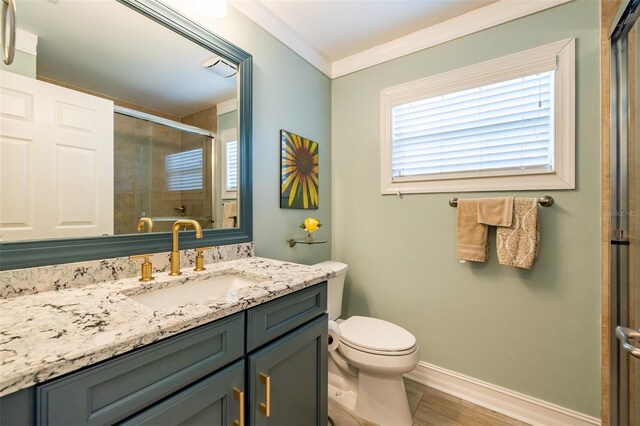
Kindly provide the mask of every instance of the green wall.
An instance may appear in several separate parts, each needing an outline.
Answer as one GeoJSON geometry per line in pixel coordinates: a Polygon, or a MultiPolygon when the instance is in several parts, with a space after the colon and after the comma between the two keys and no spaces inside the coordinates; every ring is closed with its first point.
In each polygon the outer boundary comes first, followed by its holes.
{"type": "Polygon", "coordinates": [[[0,69],[4,70],[32,78],[36,78],[36,56],[16,49],[14,56],[14,62],[10,65],[5,65],[3,61],[0,61],[0,69]]]}
{"type": "Polygon", "coordinates": [[[579,0],[333,80],[332,81],[333,258],[349,264],[344,306],[347,315],[365,314],[395,322],[412,332],[418,339],[423,361],[591,415],[599,417],[599,313],[600,303],[599,214],[599,2],[591,0],[579,0]],[[540,211],[542,240],[540,255],[532,271],[498,266],[495,253],[495,232],[491,234],[491,258],[486,264],[459,263],[455,256],[455,211],[446,203],[450,197],[497,196],[501,193],[423,194],[399,196],[380,196],[379,147],[379,90],[391,86],[571,37],[577,38],[576,135],[577,190],[509,193],[518,196],[553,195],[557,205],[540,211]]]}
{"type": "Polygon", "coordinates": [[[254,70],[253,139],[254,237],[257,255],[277,259],[309,264],[329,259],[331,252],[331,243],[315,245],[300,245],[290,248],[286,241],[290,238],[302,238],[305,234],[297,227],[308,215],[318,218],[323,225],[316,236],[330,240],[331,232],[331,172],[330,168],[331,152],[331,81],[311,65],[232,7],[229,7],[228,17],[220,20],[211,19],[201,21],[210,29],[253,55],[254,70]],[[280,129],[289,130],[319,143],[319,210],[301,210],[279,209],[280,155],[280,129]]]}
{"type": "Polygon", "coordinates": [[[237,119],[237,110],[235,110],[218,116],[218,135],[224,130],[236,127],[238,126],[237,119]]]}

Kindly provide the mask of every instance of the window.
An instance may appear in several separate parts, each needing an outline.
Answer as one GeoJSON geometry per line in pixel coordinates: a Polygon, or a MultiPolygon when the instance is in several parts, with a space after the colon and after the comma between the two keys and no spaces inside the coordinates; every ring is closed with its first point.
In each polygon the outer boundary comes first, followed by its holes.
{"type": "Polygon", "coordinates": [[[231,128],[221,131],[220,137],[222,145],[222,156],[223,160],[221,174],[222,172],[222,180],[221,185],[222,187],[222,199],[233,199],[237,198],[238,182],[238,166],[239,162],[238,151],[238,136],[237,128],[231,128]]]}
{"type": "Polygon", "coordinates": [[[512,55],[383,90],[381,96],[381,190],[383,194],[398,193],[543,189],[570,189],[575,187],[574,178],[574,39],[569,39],[512,55]]]}
{"type": "Polygon", "coordinates": [[[226,157],[225,190],[229,192],[237,190],[238,154],[238,145],[237,141],[226,142],[226,157]]]}
{"type": "Polygon", "coordinates": [[[165,156],[165,165],[166,187],[167,191],[201,190],[203,186],[203,150],[200,148],[192,150],[171,154],[165,156]]]}

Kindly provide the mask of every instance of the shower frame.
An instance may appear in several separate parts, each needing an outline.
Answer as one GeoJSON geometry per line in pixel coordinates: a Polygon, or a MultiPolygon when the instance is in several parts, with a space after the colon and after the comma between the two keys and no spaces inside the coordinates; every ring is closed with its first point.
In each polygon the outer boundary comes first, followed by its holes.
{"type": "Polygon", "coordinates": [[[609,296],[608,303],[609,311],[607,328],[608,332],[608,348],[602,352],[609,354],[608,389],[608,417],[604,416],[605,424],[618,425],[631,424],[633,415],[638,416],[637,409],[633,410],[631,374],[637,366],[632,364],[634,360],[622,347],[614,332],[617,326],[632,327],[634,319],[629,300],[632,287],[630,272],[630,250],[632,242],[630,238],[631,223],[629,219],[631,210],[629,188],[629,175],[630,143],[635,143],[630,138],[629,95],[629,50],[628,35],[640,15],[640,0],[623,0],[613,21],[613,25],[609,33],[610,45],[610,140],[609,164],[610,196],[608,214],[610,218],[608,239],[610,243],[609,254],[609,296]]]}

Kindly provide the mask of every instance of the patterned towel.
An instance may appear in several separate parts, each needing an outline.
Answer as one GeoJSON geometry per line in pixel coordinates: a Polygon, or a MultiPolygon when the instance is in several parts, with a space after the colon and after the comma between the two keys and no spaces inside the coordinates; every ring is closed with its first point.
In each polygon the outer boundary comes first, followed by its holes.
{"type": "Polygon", "coordinates": [[[512,225],[509,227],[498,227],[496,233],[498,260],[500,264],[513,266],[521,268],[530,269],[538,255],[540,242],[538,214],[538,204],[537,199],[533,198],[514,199],[513,209],[514,207],[512,225]]]}

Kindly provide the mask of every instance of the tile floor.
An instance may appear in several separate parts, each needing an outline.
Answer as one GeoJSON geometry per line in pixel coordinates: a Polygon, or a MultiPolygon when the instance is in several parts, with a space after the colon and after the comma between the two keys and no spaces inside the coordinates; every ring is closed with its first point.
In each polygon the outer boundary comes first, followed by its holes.
{"type": "MultiPolygon", "coordinates": [[[[425,426],[429,425],[446,426],[460,425],[469,426],[522,426],[527,424],[444,393],[409,380],[405,379],[405,386],[414,421],[413,426],[425,426]]],[[[368,422],[343,409],[338,405],[329,400],[329,414],[334,422],[334,426],[375,426],[375,423],[368,422]]]]}

